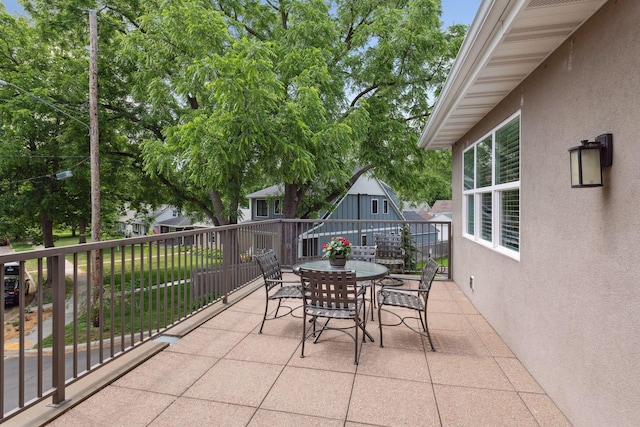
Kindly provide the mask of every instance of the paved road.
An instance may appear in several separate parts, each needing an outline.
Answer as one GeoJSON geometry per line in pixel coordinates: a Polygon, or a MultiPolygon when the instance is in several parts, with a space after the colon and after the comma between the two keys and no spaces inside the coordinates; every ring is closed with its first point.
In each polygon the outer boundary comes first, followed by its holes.
{"type": "MultiPolygon", "coordinates": [[[[4,401],[4,407],[5,413],[13,409],[18,407],[19,399],[19,358],[6,358],[4,362],[5,376],[4,401]]],[[[35,353],[24,358],[25,363],[24,368],[25,377],[24,392],[24,401],[27,402],[32,399],[36,398],[38,389],[37,376],[38,359],[35,353]]],[[[43,392],[51,389],[52,369],[52,359],[51,355],[45,354],[42,361],[43,375],[42,373],[43,382],[42,386],[43,392]]],[[[65,378],[68,379],[73,376],[73,370],[74,362],[73,353],[67,353],[65,365],[65,378]]],[[[86,370],[86,351],[80,351],[77,358],[78,364],[78,371],[82,372],[86,370]]],[[[94,364],[98,361],[99,349],[91,350],[91,363],[94,364]]],[[[109,357],[109,348],[105,346],[104,353],[104,358],[109,357]]]]}

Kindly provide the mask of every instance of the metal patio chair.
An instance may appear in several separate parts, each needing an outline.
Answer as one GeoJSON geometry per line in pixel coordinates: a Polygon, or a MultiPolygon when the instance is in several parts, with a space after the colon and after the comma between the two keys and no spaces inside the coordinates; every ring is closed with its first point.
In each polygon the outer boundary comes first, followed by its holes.
{"type": "Polygon", "coordinates": [[[398,234],[376,234],[374,237],[374,243],[376,246],[376,263],[378,263],[386,266],[390,269],[399,270],[404,274],[405,262],[405,252],[402,243],[402,236],[398,234]]]}
{"type": "Polygon", "coordinates": [[[358,331],[362,330],[363,334],[362,343],[365,339],[366,323],[366,313],[362,316],[366,298],[360,294],[355,271],[349,270],[323,271],[300,268],[300,273],[304,297],[303,322],[303,331],[301,351],[301,357],[304,358],[305,341],[313,336],[315,345],[323,332],[329,330],[338,330],[348,335],[354,340],[355,348],[354,364],[358,364],[359,358],[362,348],[358,331]],[[355,323],[350,327],[335,327],[329,326],[329,321],[333,319],[338,320],[350,320],[355,323]],[[312,317],[313,330],[309,334],[307,330],[307,316],[312,317]],[[325,318],[325,322],[319,330],[317,327],[317,318],[325,318]],[[352,327],[354,330],[353,334],[349,331],[352,327]]]}
{"type": "Polygon", "coordinates": [[[283,280],[281,268],[273,250],[269,250],[263,254],[257,255],[253,257],[258,264],[262,272],[266,293],[265,311],[259,332],[261,334],[266,320],[272,320],[280,318],[292,313],[297,307],[293,307],[286,305],[282,305],[282,301],[286,299],[302,300],[303,297],[299,280],[283,280]],[[277,301],[278,305],[273,317],[268,317],[270,301],[277,301]],[[286,312],[279,314],[281,308],[286,309],[286,312]]]}
{"type": "MultiPolygon", "coordinates": [[[[352,249],[350,259],[363,261],[370,262],[375,262],[376,258],[376,246],[363,246],[351,245],[352,249]]],[[[374,320],[374,314],[373,309],[375,306],[375,302],[374,298],[376,281],[367,281],[358,283],[366,289],[370,289],[371,315],[371,320],[374,320]]]]}
{"type": "Polygon", "coordinates": [[[398,323],[389,323],[383,325],[385,326],[396,326],[403,323],[410,329],[419,334],[428,338],[431,349],[431,351],[435,351],[428,328],[427,317],[427,304],[430,290],[433,280],[439,269],[439,265],[433,258],[429,258],[422,270],[421,277],[417,288],[400,287],[392,286],[384,286],[377,292],[378,314],[378,320],[380,331],[380,347],[383,347],[383,330],[382,311],[389,313],[398,319],[398,323]],[[408,319],[419,319],[423,330],[418,330],[407,322],[408,319]],[[397,307],[403,310],[393,311],[392,307],[397,307]],[[404,309],[412,310],[408,315],[404,309]]]}

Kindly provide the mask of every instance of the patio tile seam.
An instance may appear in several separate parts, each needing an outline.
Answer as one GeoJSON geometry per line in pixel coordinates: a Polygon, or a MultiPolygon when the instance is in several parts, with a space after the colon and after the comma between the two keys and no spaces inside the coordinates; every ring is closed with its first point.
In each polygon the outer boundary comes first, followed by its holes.
{"type": "Polygon", "coordinates": [[[485,387],[465,385],[458,384],[444,383],[435,381],[434,383],[432,380],[432,385],[435,386],[456,387],[473,390],[486,390],[504,392],[514,393],[519,394],[520,392],[515,389],[510,389],[490,387],[485,387]]]}
{"type": "Polygon", "coordinates": [[[190,388],[188,386],[182,393],[178,394],[174,394],[165,392],[161,392],[156,390],[144,389],[128,386],[118,385],[113,383],[108,386],[109,387],[116,389],[128,390],[140,392],[158,394],[156,395],[170,396],[176,398],[182,397],[186,391],[190,388]]]}
{"type": "Polygon", "coordinates": [[[224,360],[242,362],[246,362],[262,364],[266,365],[279,366],[285,367],[289,365],[289,361],[283,363],[281,362],[276,362],[257,360],[252,360],[235,357],[229,357],[228,354],[219,359],[224,360]]]}
{"type": "MultiPolygon", "coordinates": [[[[436,408],[438,419],[440,426],[443,426],[442,416],[435,389],[435,385],[433,381],[433,373],[425,350],[425,357],[427,366],[427,370],[429,374],[429,379],[430,379],[429,383],[431,384],[431,390],[436,408]]],[[[423,342],[424,345],[424,339],[423,342]]]]}
{"type": "Polygon", "coordinates": [[[324,416],[318,415],[311,415],[303,413],[294,412],[278,410],[276,409],[258,407],[255,413],[247,424],[250,425],[258,411],[262,411],[274,413],[285,414],[290,414],[301,415],[306,417],[310,417],[318,419],[330,421],[335,421],[345,422],[349,421],[344,419],[338,418],[332,418],[324,416]]]}
{"type": "Polygon", "coordinates": [[[536,391],[520,389],[517,384],[514,383],[506,369],[503,366],[498,359],[509,359],[511,358],[500,356],[494,356],[495,361],[504,374],[507,379],[518,393],[526,393],[542,395],[547,395],[546,391],[539,385],[537,381],[522,364],[517,357],[513,357],[513,359],[518,360],[522,367],[525,371],[531,378],[535,384],[541,391],[536,391]]]}
{"type": "Polygon", "coordinates": [[[191,396],[178,396],[173,403],[174,403],[181,398],[203,402],[211,402],[240,407],[254,409],[254,415],[251,417],[255,416],[255,412],[262,407],[256,406],[234,402],[231,402],[223,400],[217,400],[213,398],[209,399],[210,398],[206,398],[191,396]]]}
{"type": "Polygon", "coordinates": [[[372,378],[378,378],[389,379],[411,383],[420,384],[420,385],[429,384],[434,384],[431,380],[431,371],[430,374],[430,379],[422,381],[418,380],[392,376],[386,376],[364,373],[358,373],[357,370],[354,376],[354,382],[355,380],[355,376],[367,377],[372,378]]]}
{"type": "Polygon", "coordinates": [[[518,398],[520,401],[524,406],[531,416],[538,424],[539,425],[541,425],[539,419],[534,412],[534,410],[530,407],[522,396],[522,393],[517,391],[518,398]]]}

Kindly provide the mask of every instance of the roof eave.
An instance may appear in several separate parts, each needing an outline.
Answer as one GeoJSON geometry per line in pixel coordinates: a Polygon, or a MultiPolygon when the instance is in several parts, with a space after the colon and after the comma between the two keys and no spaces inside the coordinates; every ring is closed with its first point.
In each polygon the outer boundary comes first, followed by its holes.
{"type": "Polygon", "coordinates": [[[431,116],[418,142],[419,146],[425,149],[448,149],[461,138],[528,76],[553,52],[592,16],[607,0],[538,1],[534,0],[483,0],[458,54],[443,88],[432,111],[431,116]]]}

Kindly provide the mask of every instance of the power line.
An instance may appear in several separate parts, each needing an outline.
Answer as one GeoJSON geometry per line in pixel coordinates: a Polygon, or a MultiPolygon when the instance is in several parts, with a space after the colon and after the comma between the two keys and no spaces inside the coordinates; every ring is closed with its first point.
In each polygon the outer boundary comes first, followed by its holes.
{"type": "Polygon", "coordinates": [[[91,130],[90,126],[86,123],[73,116],[73,115],[63,109],[48,101],[14,84],[0,79],[0,86],[8,86],[12,87],[21,92],[32,97],[38,101],[45,104],[69,118],[81,124],[87,128],[87,129],[91,130]]]}
{"type": "Polygon", "coordinates": [[[36,181],[40,179],[47,178],[61,180],[69,177],[72,175],[66,175],[65,172],[70,172],[75,169],[81,166],[82,164],[87,162],[91,157],[84,157],[82,160],[71,167],[61,171],[55,173],[33,177],[14,181],[3,183],[0,184],[4,186],[9,186],[26,182],[32,181],[36,181]]]}
{"type": "Polygon", "coordinates": [[[56,159],[75,158],[84,158],[87,156],[74,156],[54,155],[3,155],[4,158],[52,158],[56,159]]]}

